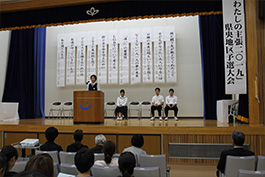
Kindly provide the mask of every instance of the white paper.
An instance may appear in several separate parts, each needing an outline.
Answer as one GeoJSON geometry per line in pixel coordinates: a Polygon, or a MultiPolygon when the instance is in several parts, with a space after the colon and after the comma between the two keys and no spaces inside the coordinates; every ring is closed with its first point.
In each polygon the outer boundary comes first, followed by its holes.
{"type": "Polygon", "coordinates": [[[75,49],[76,44],[75,38],[76,34],[74,33],[71,33],[67,34],[67,66],[66,81],[66,85],[74,85],[75,83],[75,54],[76,56],[75,49]]]}
{"type": "Polygon", "coordinates": [[[86,46],[86,33],[78,33],[77,36],[77,58],[76,75],[76,83],[77,85],[81,85],[85,84],[85,68],[86,46]]]}
{"type": "Polygon", "coordinates": [[[144,28],[141,33],[142,39],[142,61],[143,69],[142,67],[143,79],[143,83],[153,83],[153,57],[152,40],[153,42],[152,35],[152,28],[144,28]]]}
{"type": "Polygon", "coordinates": [[[59,34],[57,40],[57,84],[56,82],[57,87],[65,87],[65,59],[66,53],[65,55],[66,47],[66,35],[64,34],[59,34]]]}
{"type": "Polygon", "coordinates": [[[119,40],[120,48],[119,65],[119,84],[121,85],[130,83],[129,82],[129,30],[127,29],[123,29],[119,31],[119,40]]]}
{"type": "Polygon", "coordinates": [[[87,77],[86,81],[89,81],[91,75],[96,75],[96,63],[97,59],[96,57],[97,53],[96,49],[97,41],[97,32],[93,32],[95,31],[91,32],[88,32],[87,35],[87,66],[87,77]]]}
{"type": "Polygon", "coordinates": [[[107,84],[107,33],[108,35],[107,31],[99,31],[98,34],[98,82],[101,84],[107,84]]]}
{"type": "Polygon", "coordinates": [[[141,47],[140,43],[141,38],[140,33],[141,35],[141,31],[138,27],[137,29],[131,29],[130,32],[131,50],[131,84],[136,84],[141,82],[141,47]]]}
{"type": "Polygon", "coordinates": [[[109,45],[108,52],[109,50],[108,55],[109,53],[108,58],[108,84],[118,84],[118,31],[116,30],[109,30],[108,35],[108,43],[109,45]]]}

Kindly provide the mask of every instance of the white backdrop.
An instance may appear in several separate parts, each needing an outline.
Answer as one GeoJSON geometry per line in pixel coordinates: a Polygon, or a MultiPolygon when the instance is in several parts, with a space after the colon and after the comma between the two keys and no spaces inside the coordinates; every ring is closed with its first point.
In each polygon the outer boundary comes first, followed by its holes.
{"type": "Polygon", "coordinates": [[[168,84],[151,83],[131,85],[101,85],[101,89],[105,92],[105,101],[116,101],[120,89],[125,88],[129,101],[136,101],[151,100],[151,98],[154,94],[154,87],[161,87],[161,93],[163,96],[167,96],[169,88],[174,88],[175,92],[179,99],[179,117],[203,117],[203,98],[202,83],[201,64],[200,43],[199,34],[198,17],[183,17],[156,19],[135,20],[127,21],[105,22],[90,23],[55,27],[48,27],[47,30],[46,55],[46,62],[45,105],[45,113],[48,115],[50,104],[55,101],[72,101],[73,91],[78,90],[86,90],[86,85],[80,85],[68,86],[64,88],[60,88],[56,87],[57,57],[57,36],[61,33],[74,33],[78,32],[91,31],[115,29],[152,27],[161,26],[175,26],[176,42],[177,77],[177,83],[168,84]]]}

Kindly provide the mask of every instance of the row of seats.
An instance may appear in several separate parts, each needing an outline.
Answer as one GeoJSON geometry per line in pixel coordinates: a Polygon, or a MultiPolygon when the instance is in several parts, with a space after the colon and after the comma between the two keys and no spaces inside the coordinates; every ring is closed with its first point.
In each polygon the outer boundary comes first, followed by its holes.
{"type": "MultiPolygon", "coordinates": [[[[141,167],[137,167],[135,168],[136,172],[134,174],[135,177],[140,176],[138,177],[142,176],[144,177],[146,176],[169,177],[169,174],[170,168],[167,168],[166,157],[166,155],[141,155],[139,159],[140,159],[140,161],[141,167]]],[[[58,151],[40,151],[36,150],[36,155],[44,153],[48,153],[53,159],[54,163],[54,170],[56,177],[60,172],[63,173],[72,175],[76,175],[79,173],[78,172],[74,164],[74,157],[76,153],[72,152],[66,152],[60,151],[58,154],[58,151]]],[[[91,170],[94,177],[101,176],[107,176],[111,174],[111,176],[115,176],[113,173],[118,175],[115,175],[119,177],[120,173],[118,167],[105,167],[93,166],[91,170]]],[[[27,162],[28,161],[18,161],[15,165],[13,169],[15,172],[19,172],[23,171],[27,162]]],[[[102,153],[95,153],[95,161],[98,160],[104,160],[104,154],[102,153]]],[[[120,154],[116,154],[115,153],[114,158],[119,158],[120,154]]]]}
{"type": "Polygon", "coordinates": [[[234,176],[243,177],[250,177],[261,176],[265,177],[265,156],[258,156],[257,159],[256,168],[255,165],[255,156],[247,156],[241,157],[231,156],[227,156],[225,170],[224,174],[222,173],[219,174],[219,177],[236,177],[234,176]]]}

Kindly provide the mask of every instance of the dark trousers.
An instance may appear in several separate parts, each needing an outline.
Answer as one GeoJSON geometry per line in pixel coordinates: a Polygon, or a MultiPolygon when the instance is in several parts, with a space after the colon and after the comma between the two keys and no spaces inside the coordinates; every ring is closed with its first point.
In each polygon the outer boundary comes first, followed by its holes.
{"type": "Polygon", "coordinates": [[[153,118],[154,116],[154,111],[157,110],[160,118],[161,116],[161,114],[162,106],[156,106],[152,105],[151,108],[151,113],[153,118]]]}
{"type": "Polygon", "coordinates": [[[123,106],[121,107],[116,107],[115,111],[115,115],[117,115],[117,113],[122,113],[124,116],[124,118],[127,118],[127,110],[128,110],[127,106],[123,106]]]}
{"type": "MultiPolygon", "coordinates": [[[[174,114],[176,118],[178,113],[178,108],[176,104],[175,106],[171,108],[172,107],[166,106],[165,109],[165,114],[167,118],[168,116],[168,111],[170,110],[174,110],[174,114]]],[[[170,104],[170,106],[171,106],[171,105],[170,104]]]]}

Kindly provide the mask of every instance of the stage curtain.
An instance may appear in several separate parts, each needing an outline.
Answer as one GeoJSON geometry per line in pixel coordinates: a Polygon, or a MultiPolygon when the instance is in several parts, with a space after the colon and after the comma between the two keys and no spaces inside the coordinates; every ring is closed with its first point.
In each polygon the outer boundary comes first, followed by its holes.
{"type": "Polygon", "coordinates": [[[8,63],[6,75],[5,86],[3,95],[2,102],[19,102],[19,115],[21,119],[30,118],[36,118],[45,117],[44,112],[44,86],[45,82],[44,78],[45,72],[45,52],[46,32],[46,28],[35,28],[37,29],[16,30],[12,31],[11,35],[10,44],[8,63]]]}
{"type": "Polygon", "coordinates": [[[204,109],[204,119],[217,119],[216,106],[216,101],[223,99],[231,99],[231,95],[225,95],[225,80],[224,57],[223,34],[223,24],[222,15],[207,15],[203,16],[199,16],[200,37],[201,47],[202,72],[203,84],[204,109]]]}
{"type": "Polygon", "coordinates": [[[237,119],[241,121],[241,122],[248,123],[249,123],[249,114],[248,99],[248,94],[243,94],[239,95],[239,100],[238,115],[237,119]]]}

